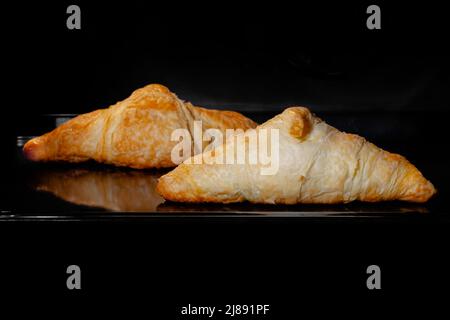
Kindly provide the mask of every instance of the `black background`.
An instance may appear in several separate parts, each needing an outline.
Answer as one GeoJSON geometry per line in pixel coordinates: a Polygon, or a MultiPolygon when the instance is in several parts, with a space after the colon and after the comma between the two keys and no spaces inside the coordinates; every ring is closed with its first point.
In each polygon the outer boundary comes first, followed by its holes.
{"type": "Polygon", "coordinates": [[[264,4],[256,2],[220,2],[208,4],[175,4],[160,2],[82,2],[82,30],[66,29],[67,2],[52,3],[20,3],[4,11],[4,51],[9,58],[3,60],[9,70],[7,82],[11,97],[19,98],[21,108],[8,108],[7,112],[26,114],[86,112],[122,100],[138,87],[155,82],[165,84],[181,97],[201,105],[257,111],[272,109],[279,112],[288,104],[306,104],[315,110],[383,110],[440,109],[448,105],[449,98],[445,91],[449,84],[448,71],[447,20],[445,7],[432,2],[422,3],[382,4],[382,29],[373,31],[366,28],[366,7],[371,3],[284,2],[264,4]]]}
{"type": "MultiPolygon", "coordinates": [[[[377,3],[382,9],[382,30],[366,29],[366,7],[373,3],[281,2],[264,4],[257,2],[172,3],[154,2],[96,2],[78,1],[82,11],[82,30],[67,30],[65,11],[70,2],[61,1],[56,3],[19,2],[2,6],[2,39],[4,87],[2,113],[3,162],[5,169],[2,186],[3,204],[20,195],[8,194],[8,181],[13,180],[15,136],[31,130],[35,116],[47,113],[79,113],[109,105],[126,97],[132,90],[152,82],[165,84],[182,98],[199,105],[260,113],[276,113],[293,104],[307,105],[319,114],[360,115],[385,119],[366,128],[348,122],[346,127],[370,136],[378,134],[396,140],[397,150],[424,167],[425,175],[438,182],[440,211],[445,217],[446,173],[427,171],[429,167],[445,168],[446,124],[449,104],[448,31],[446,8],[436,3],[377,3]],[[397,119],[413,119],[408,124],[397,119]]],[[[272,318],[281,319],[306,316],[346,316],[360,318],[424,313],[430,319],[434,312],[444,311],[448,293],[450,266],[447,261],[449,237],[448,219],[425,217],[382,219],[228,219],[224,218],[142,219],[134,221],[44,222],[0,222],[0,237],[2,245],[0,285],[2,304],[16,313],[42,314],[60,319],[75,315],[122,315],[126,317],[182,319],[178,314],[180,306],[188,304],[215,305],[256,303],[272,305],[272,318]],[[82,291],[74,292],[65,289],[66,266],[77,263],[82,268],[82,291]],[[377,263],[382,269],[382,291],[368,291],[365,285],[366,267],[377,263]]]]}

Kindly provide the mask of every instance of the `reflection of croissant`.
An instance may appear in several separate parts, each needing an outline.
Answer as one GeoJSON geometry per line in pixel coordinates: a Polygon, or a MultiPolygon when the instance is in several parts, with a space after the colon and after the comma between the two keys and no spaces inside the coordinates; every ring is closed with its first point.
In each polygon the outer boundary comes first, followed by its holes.
{"type": "Polygon", "coordinates": [[[240,128],[244,130],[256,126],[254,122],[238,113],[229,111],[210,110],[193,106],[180,100],[164,86],[153,84],[137,90],[128,98],[108,108],[81,115],[71,120],[49,133],[31,140],[24,147],[24,153],[27,158],[34,161],[60,161],[79,162],[91,159],[105,163],[136,168],[169,167],[176,166],[171,160],[171,151],[178,141],[171,141],[171,134],[175,129],[182,128],[192,131],[193,122],[201,119],[203,130],[214,128],[222,130],[240,128]]]}
{"type": "Polygon", "coordinates": [[[299,106],[287,109],[282,113],[258,127],[255,131],[260,132],[262,128],[279,130],[279,169],[274,175],[261,175],[261,163],[251,164],[247,157],[244,164],[219,164],[214,160],[239,148],[239,144],[245,143],[248,151],[256,146],[250,145],[243,139],[232,140],[214,150],[197,155],[190,162],[186,161],[168,174],[160,178],[157,189],[167,199],[175,201],[198,202],[238,202],[246,200],[258,203],[337,203],[358,200],[363,201],[402,200],[417,202],[426,202],[435,192],[433,185],[409,162],[402,156],[384,151],[359,136],[338,131],[310,113],[308,109],[299,106]],[[197,164],[199,158],[203,158],[203,164],[197,164]]]}
{"type": "Polygon", "coordinates": [[[114,211],[133,211],[135,212],[144,211],[148,212],[155,211],[158,205],[165,201],[162,197],[158,195],[155,190],[157,179],[160,175],[155,173],[132,171],[127,172],[119,171],[99,171],[84,169],[70,169],[68,170],[45,171],[37,173],[33,186],[36,190],[49,192],[66,201],[79,205],[83,205],[103,208],[114,211]]]}

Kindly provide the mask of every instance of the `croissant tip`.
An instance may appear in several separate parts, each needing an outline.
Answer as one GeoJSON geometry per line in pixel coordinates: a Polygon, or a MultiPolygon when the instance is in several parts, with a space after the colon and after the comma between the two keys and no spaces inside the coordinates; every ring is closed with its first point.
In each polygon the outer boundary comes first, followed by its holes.
{"type": "Polygon", "coordinates": [[[164,197],[165,190],[162,184],[163,184],[162,179],[161,181],[161,177],[157,180],[156,189],[157,193],[162,196],[164,197]]]}
{"type": "Polygon", "coordinates": [[[159,178],[157,183],[156,188],[157,193],[165,199],[168,200],[172,201],[176,201],[178,200],[176,195],[172,190],[170,182],[166,181],[169,179],[165,176],[163,176],[159,178]]]}
{"type": "Polygon", "coordinates": [[[188,190],[181,180],[179,179],[177,175],[173,175],[173,171],[165,175],[161,176],[158,180],[156,187],[157,193],[167,200],[174,201],[187,201],[188,196],[188,192],[185,191],[188,190]]]}
{"type": "Polygon", "coordinates": [[[426,202],[432,198],[437,194],[437,189],[433,186],[431,182],[428,181],[428,185],[429,186],[425,187],[425,190],[423,194],[423,202],[426,202]]]}
{"type": "MultiPolygon", "coordinates": [[[[159,178],[156,187],[156,192],[160,195],[166,200],[177,202],[186,202],[190,203],[201,202],[210,202],[200,194],[194,190],[192,190],[192,186],[188,184],[186,179],[173,172],[180,168],[180,166],[174,170],[163,176],[159,178]]],[[[183,166],[181,169],[184,170],[183,166]]]]}
{"type": "Polygon", "coordinates": [[[42,147],[44,146],[40,138],[34,138],[26,143],[23,148],[23,153],[26,159],[33,161],[41,161],[45,159],[45,149],[42,147]]]}
{"type": "Polygon", "coordinates": [[[410,188],[408,193],[400,199],[402,200],[411,201],[409,202],[425,203],[437,194],[437,190],[436,189],[430,181],[423,179],[426,181],[417,183],[412,187],[410,188]]]}

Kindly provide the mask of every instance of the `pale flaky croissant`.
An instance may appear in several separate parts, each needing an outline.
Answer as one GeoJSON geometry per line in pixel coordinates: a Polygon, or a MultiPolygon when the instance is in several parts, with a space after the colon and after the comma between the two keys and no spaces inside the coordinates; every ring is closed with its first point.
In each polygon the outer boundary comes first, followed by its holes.
{"type": "Polygon", "coordinates": [[[99,162],[135,168],[148,168],[171,167],[177,165],[171,161],[171,151],[178,141],[171,141],[171,134],[176,129],[186,129],[191,131],[195,120],[201,120],[203,130],[214,128],[221,130],[241,128],[243,130],[257,126],[253,121],[236,112],[213,110],[196,107],[189,103],[181,100],[166,87],[156,84],[152,84],[135,91],[128,98],[109,107],[78,116],[50,132],[27,142],[24,147],[24,153],[27,158],[33,161],[57,161],[80,162],[92,159],[99,162]]]}
{"type": "Polygon", "coordinates": [[[278,170],[273,174],[261,174],[261,167],[267,165],[259,163],[251,164],[246,156],[245,162],[228,164],[216,160],[238,149],[242,143],[246,144],[243,149],[250,153],[255,146],[246,139],[237,139],[242,133],[213,150],[195,156],[160,178],[157,187],[158,192],[168,200],[184,202],[220,202],[224,203],[239,202],[247,200],[254,203],[278,203],[283,204],[306,203],[344,203],[356,200],[373,202],[387,200],[402,200],[414,202],[426,202],[436,191],[432,184],[422,176],[419,170],[402,156],[385,151],[357,135],[342,132],[322,121],[304,107],[291,107],[255,129],[248,130],[246,134],[263,129],[279,129],[279,153],[278,170]]]}

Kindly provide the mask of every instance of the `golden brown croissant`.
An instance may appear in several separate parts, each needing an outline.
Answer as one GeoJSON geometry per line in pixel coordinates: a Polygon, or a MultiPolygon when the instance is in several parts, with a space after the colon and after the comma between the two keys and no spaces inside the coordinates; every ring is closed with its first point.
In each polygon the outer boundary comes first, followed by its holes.
{"type": "Polygon", "coordinates": [[[39,172],[33,178],[32,187],[39,191],[46,191],[64,200],[75,204],[102,208],[114,211],[150,212],[155,211],[158,205],[164,202],[164,199],[155,191],[157,179],[162,173],[153,173],[145,171],[122,171],[79,169],[77,169],[55,170],[39,172]]]}
{"type": "Polygon", "coordinates": [[[281,203],[285,204],[304,203],[344,203],[356,200],[373,202],[387,200],[402,200],[416,202],[425,202],[436,192],[432,184],[424,178],[417,168],[400,155],[390,153],[379,148],[357,135],[344,133],[327,124],[312,114],[306,107],[292,107],[263,124],[242,134],[235,135],[233,139],[212,150],[196,155],[159,179],[157,190],[165,198],[173,201],[190,202],[220,202],[227,203],[247,200],[256,203],[281,203]],[[249,154],[256,145],[249,143],[249,133],[259,133],[263,129],[274,129],[279,132],[279,154],[278,169],[275,174],[261,174],[261,168],[268,165],[258,162],[252,164],[247,156],[241,164],[236,161],[232,164],[219,164],[220,160],[229,153],[237,157],[235,151],[245,144],[243,149],[249,154]]]}
{"type": "Polygon", "coordinates": [[[152,84],[134,91],[130,97],[106,109],[102,109],[78,116],[50,132],[27,142],[24,147],[24,153],[27,158],[33,161],[57,161],[80,162],[92,159],[99,162],[135,168],[147,168],[170,167],[176,166],[171,160],[171,151],[178,141],[170,141],[173,130],[183,128],[191,131],[194,120],[201,120],[203,129],[216,128],[221,130],[238,128],[247,129],[257,126],[253,121],[236,112],[204,109],[182,101],[165,87],[157,84],[152,84]]]}

